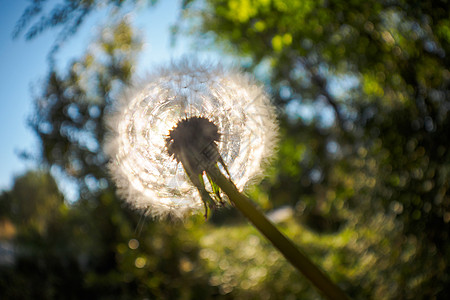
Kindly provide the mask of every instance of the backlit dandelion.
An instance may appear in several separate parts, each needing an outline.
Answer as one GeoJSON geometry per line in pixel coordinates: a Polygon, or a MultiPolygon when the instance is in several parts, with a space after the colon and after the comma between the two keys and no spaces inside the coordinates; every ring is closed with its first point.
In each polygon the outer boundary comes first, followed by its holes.
{"type": "MultiPolygon", "coordinates": [[[[106,144],[106,152],[111,157],[110,170],[118,188],[118,193],[136,208],[144,210],[147,214],[158,217],[167,216],[183,217],[187,214],[201,211],[205,208],[202,199],[208,195],[202,195],[196,183],[197,178],[189,178],[185,167],[171,150],[172,145],[170,139],[171,130],[182,125],[182,120],[205,120],[199,128],[215,127],[216,134],[213,138],[222,162],[221,167],[226,168],[231,179],[241,191],[260,176],[267,161],[272,155],[277,134],[275,113],[265,92],[251,77],[233,69],[229,71],[218,64],[204,64],[182,60],[165,68],[161,68],[149,76],[144,82],[129,89],[120,99],[111,115],[106,120],[112,132],[106,144]]],[[[221,196],[210,182],[204,173],[201,179],[211,197],[221,196]]]]}
{"type": "Polygon", "coordinates": [[[262,168],[272,154],[277,134],[274,109],[262,89],[248,76],[234,70],[226,70],[218,65],[207,65],[185,60],[166,68],[162,68],[149,77],[146,82],[130,90],[119,102],[114,113],[107,118],[111,133],[106,145],[106,151],[111,157],[110,170],[115,180],[120,194],[136,208],[144,210],[147,215],[182,217],[189,213],[203,210],[206,218],[208,210],[222,204],[224,194],[246,218],[285,256],[288,261],[308,278],[320,290],[331,299],[347,299],[346,295],[319,269],[254,206],[251,200],[241,193],[247,184],[261,174],[262,168]]]}

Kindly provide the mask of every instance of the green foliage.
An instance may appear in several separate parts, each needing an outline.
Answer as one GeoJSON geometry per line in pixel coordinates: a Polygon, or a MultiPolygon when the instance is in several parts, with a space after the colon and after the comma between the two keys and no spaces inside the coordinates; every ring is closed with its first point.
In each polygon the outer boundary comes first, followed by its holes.
{"type": "Polygon", "coordinates": [[[10,192],[4,192],[1,196],[1,204],[4,210],[2,210],[2,218],[9,218],[15,224],[22,228],[26,228],[31,233],[46,234],[50,225],[57,221],[52,218],[57,218],[57,216],[64,213],[66,209],[63,200],[63,196],[59,191],[56,183],[52,177],[46,173],[38,171],[31,171],[20,177],[16,178],[14,186],[10,192]]]}
{"type": "Polygon", "coordinates": [[[78,181],[82,198],[87,197],[98,189],[107,186],[107,176],[105,168],[106,158],[101,148],[105,133],[103,121],[103,116],[112,99],[130,78],[136,53],[140,48],[140,42],[133,34],[127,22],[123,21],[112,28],[107,28],[103,31],[102,36],[95,46],[95,50],[84,55],[82,59],[73,63],[66,75],[61,75],[55,71],[51,71],[47,78],[46,86],[43,90],[43,94],[35,100],[36,113],[30,121],[32,127],[42,142],[42,154],[44,162],[63,171],[65,174],[78,181]]]}
{"type": "MultiPolygon", "coordinates": [[[[79,299],[84,298],[107,299],[133,299],[145,297],[163,299],[203,299],[215,293],[216,289],[205,283],[208,279],[198,257],[199,250],[195,240],[183,224],[156,224],[148,220],[141,219],[135,214],[124,208],[111,190],[105,190],[98,196],[69,205],[65,204],[51,175],[43,172],[29,172],[16,180],[14,187],[11,191],[0,196],[0,205],[10,208],[1,219],[11,221],[15,228],[14,238],[10,241],[14,244],[13,263],[3,265],[0,269],[0,295],[2,299],[79,299]],[[30,207],[39,207],[30,213],[30,207]]],[[[7,244],[9,240],[2,239],[0,245],[7,244]]]]}

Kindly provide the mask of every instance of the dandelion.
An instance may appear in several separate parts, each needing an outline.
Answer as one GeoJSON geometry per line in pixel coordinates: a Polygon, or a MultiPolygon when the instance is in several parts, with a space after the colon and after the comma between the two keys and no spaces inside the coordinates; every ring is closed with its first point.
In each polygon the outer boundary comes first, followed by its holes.
{"type": "MultiPolygon", "coordinates": [[[[106,152],[111,158],[110,171],[115,181],[120,195],[135,208],[143,210],[148,215],[159,217],[183,217],[191,213],[203,211],[206,201],[213,207],[217,201],[204,200],[210,194],[216,198],[222,198],[220,194],[204,173],[200,179],[189,172],[172,151],[169,138],[172,129],[192,122],[196,119],[205,121],[198,128],[213,126],[217,134],[214,138],[223,168],[227,168],[230,178],[241,192],[248,185],[256,182],[273,153],[277,134],[275,111],[263,89],[250,77],[234,69],[228,70],[217,64],[204,64],[184,60],[153,72],[143,83],[130,88],[119,101],[115,108],[115,112],[108,117],[107,121],[112,133],[106,144],[106,152]],[[200,187],[203,180],[205,191],[200,187]]],[[[185,130],[182,134],[189,140],[199,135],[195,134],[191,137],[186,136],[190,133],[185,130]]],[[[190,170],[197,174],[202,170],[190,170]]]]}
{"type": "Polygon", "coordinates": [[[308,278],[320,290],[331,299],[347,299],[346,295],[264,216],[242,192],[245,187],[261,175],[261,171],[273,152],[277,134],[274,109],[263,89],[248,76],[234,70],[226,70],[218,64],[205,65],[185,60],[168,68],[163,68],[149,77],[148,81],[130,90],[120,101],[115,112],[107,120],[112,131],[105,149],[111,158],[110,169],[120,194],[136,208],[144,210],[146,214],[158,217],[168,216],[183,217],[190,213],[203,211],[206,218],[208,210],[224,204],[223,196],[227,196],[231,203],[285,256],[288,261],[308,278]]]}

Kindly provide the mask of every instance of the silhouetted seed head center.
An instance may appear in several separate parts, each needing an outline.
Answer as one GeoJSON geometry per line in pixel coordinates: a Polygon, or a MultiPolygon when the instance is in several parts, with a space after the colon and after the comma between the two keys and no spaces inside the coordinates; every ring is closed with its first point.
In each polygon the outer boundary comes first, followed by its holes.
{"type": "Polygon", "coordinates": [[[201,173],[207,165],[216,163],[219,158],[219,154],[217,148],[217,143],[220,139],[220,135],[218,131],[218,127],[208,119],[204,117],[191,117],[180,120],[169,132],[169,134],[166,140],[166,147],[169,155],[174,157],[179,162],[183,163],[184,167],[190,169],[196,173],[201,173]]]}

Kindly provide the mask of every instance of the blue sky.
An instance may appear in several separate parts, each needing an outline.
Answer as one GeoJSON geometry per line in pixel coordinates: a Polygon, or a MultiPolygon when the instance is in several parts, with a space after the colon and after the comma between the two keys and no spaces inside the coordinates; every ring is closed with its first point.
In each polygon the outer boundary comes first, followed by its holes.
{"type": "MultiPolygon", "coordinates": [[[[0,129],[0,190],[9,189],[13,182],[13,178],[36,166],[33,161],[26,161],[18,157],[18,152],[25,151],[37,154],[38,141],[31,130],[27,125],[27,119],[33,111],[32,93],[40,93],[39,81],[44,79],[48,69],[47,56],[58,31],[47,31],[33,40],[27,41],[22,37],[13,40],[11,34],[16,23],[28,2],[24,0],[18,0],[12,1],[0,0],[0,129]]],[[[153,65],[164,62],[188,52],[189,42],[186,38],[180,37],[175,47],[170,47],[170,25],[174,24],[179,14],[179,1],[160,1],[155,8],[150,9],[142,7],[132,17],[133,22],[143,35],[145,46],[140,58],[137,70],[142,73],[153,65]]],[[[107,12],[101,11],[89,17],[75,36],[71,38],[57,54],[56,59],[58,69],[63,70],[74,59],[81,56],[90,42],[94,40],[107,12]]]]}

